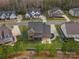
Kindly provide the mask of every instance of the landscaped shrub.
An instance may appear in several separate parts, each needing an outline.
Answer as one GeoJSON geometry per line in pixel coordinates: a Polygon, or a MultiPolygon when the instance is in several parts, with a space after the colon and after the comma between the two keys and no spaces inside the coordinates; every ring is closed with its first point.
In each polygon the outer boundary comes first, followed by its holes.
{"type": "Polygon", "coordinates": [[[54,56],[56,52],[56,49],[52,47],[49,51],[50,53],[49,57],[50,56],[54,56]]]}
{"type": "Polygon", "coordinates": [[[73,40],[67,40],[67,41],[63,43],[62,48],[62,50],[64,53],[69,52],[74,52],[79,53],[79,42],[77,42],[73,40]]]}
{"type": "Polygon", "coordinates": [[[39,44],[37,45],[36,45],[35,49],[36,47],[36,52],[39,53],[42,51],[44,51],[44,54],[47,50],[48,53],[49,51],[48,56],[52,56],[55,55],[56,51],[55,46],[54,48],[52,44],[39,44]]]}

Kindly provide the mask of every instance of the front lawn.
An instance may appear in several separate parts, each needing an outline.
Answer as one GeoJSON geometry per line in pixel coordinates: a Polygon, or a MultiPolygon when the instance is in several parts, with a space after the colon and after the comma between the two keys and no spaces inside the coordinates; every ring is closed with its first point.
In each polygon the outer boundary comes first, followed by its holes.
{"type": "Polygon", "coordinates": [[[73,40],[69,39],[65,41],[62,46],[62,50],[64,53],[69,52],[75,52],[79,54],[79,42],[75,41],[72,39],[73,40]]]}
{"type": "Polygon", "coordinates": [[[30,20],[30,18],[23,18],[22,21],[26,21],[30,20]]]}
{"type": "Polygon", "coordinates": [[[58,21],[56,20],[61,21],[66,20],[63,18],[46,18],[50,21],[51,19],[51,21],[55,20],[53,21],[58,21]]]}
{"type": "MultiPolygon", "coordinates": [[[[22,42],[24,42],[24,44],[26,44],[26,48],[36,48],[36,46],[39,46],[40,49],[40,46],[39,45],[41,45],[41,41],[37,41],[37,40],[36,41],[29,41],[27,37],[27,30],[28,30],[28,28],[26,28],[26,26],[20,26],[20,29],[22,33],[22,35],[20,36],[21,38],[18,39],[23,41],[22,42]],[[27,29],[27,30],[26,29],[27,29]],[[23,38],[22,38],[23,37],[23,38]]],[[[61,45],[60,38],[58,37],[56,38],[56,40],[52,41],[52,44],[51,44],[53,48],[61,48],[62,44],[61,45]]],[[[47,46],[45,49],[50,48],[47,46]]]]}

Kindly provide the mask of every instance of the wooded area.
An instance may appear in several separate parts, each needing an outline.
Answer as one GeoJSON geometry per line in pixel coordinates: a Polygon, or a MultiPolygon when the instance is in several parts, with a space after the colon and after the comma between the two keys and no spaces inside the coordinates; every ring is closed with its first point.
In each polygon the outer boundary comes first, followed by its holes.
{"type": "Polygon", "coordinates": [[[0,9],[5,10],[23,10],[23,11],[29,8],[34,7],[39,7],[43,9],[44,10],[45,9],[46,10],[50,8],[56,6],[54,7],[59,7],[65,10],[70,9],[68,8],[78,7],[79,5],[79,0],[0,0],[0,9]]]}

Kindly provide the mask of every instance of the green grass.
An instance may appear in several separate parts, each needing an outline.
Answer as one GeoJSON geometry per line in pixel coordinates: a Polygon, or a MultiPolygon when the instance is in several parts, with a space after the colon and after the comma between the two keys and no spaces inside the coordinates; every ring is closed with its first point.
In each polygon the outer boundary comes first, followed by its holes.
{"type": "Polygon", "coordinates": [[[22,21],[27,21],[31,19],[29,18],[26,18],[22,19],[22,21]]]}
{"type": "Polygon", "coordinates": [[[62,50],[64,53],[69,52],[77,52],[75,53],[79,54],[79,42],[75,41],[73,40],[75,39],[69,39],[67,40],[63,43],[62,50]]]}
{"type": "Polygon", "coordinates": [[[66,19],[63,18],[48,18],[48,20],[60,20],[61,21],[66,19]]]}
{"type": "Polygon", "coordinates": [[[56,54],[57,49],[60,49],[62,46],[62,44],[59,39],[61,38],[57,37],[54,41],[53,40],[51,44],[37,44],[36,47],[35,47],[37,52],[40,53],[42,51],[49,51],[50,55],[49,53],[49,56],[52,56],[56,54]]]}
{"type": "Polygon", "coordinates": [[[52,42],[53,47],[52,45],[52,47],[58,49],[56,48],[61,48],[62,46],[62,44],[60,40],[60,37],[55,37],[57,38],[53,41],[52,42]]]}

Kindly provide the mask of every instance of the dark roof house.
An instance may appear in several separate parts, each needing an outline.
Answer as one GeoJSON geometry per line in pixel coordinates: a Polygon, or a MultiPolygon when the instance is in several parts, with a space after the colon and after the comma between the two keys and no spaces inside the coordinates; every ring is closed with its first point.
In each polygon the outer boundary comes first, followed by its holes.
{"type": "Polygon", "coordinates": [[[5,19],[9,19],[11,12],[12,11],[5,11],[5,15],[6,13],[5,19]]]}
{"type": "Polygon", "coordinates": [[[15,34],[14,36],[12,31],[13,27],[5,25],[0,25],[0,44],[10,44],[8,43],[14,44],[16,41],[16,37],[15,34]]]}
{"type": "Polygon", "coordinates": [[[0,17],[1,20],[4,20],[6,18],[6,14],[3,10],[0,17]]]}
{"type": "Polygon", "coordinates": [[[10,20],[11,19],[16,19],[16,12],[14,11],[6,11],[6,19],[10,20]]]}
{"type": "Polygon", "coordinates": [[[0,26],[0,44],[5,44],[11,42],[15,41],[14,40],[14,38],[12,34],[11,29],[6,26],[7,25],[4,25],[0,26]]]}
{"type": "Polygon", "coordinates": [[[28,18],[28,17],[31,18],[29,17],[38,18],[41,14],[41,13],[40,9],[36,8],[31,8],[33,9],[30,9],[26,12],[25,17],[28,18]]]}
{"type": "Polygon", "coordinates": [[[50,38],[51,36],[51,34],[50,25],[44,24],[46,23],[38,22],[29,22],[28,25],[30,29],[29,28],[28,35],[30,37],[32,37],[32,39],[35,38],[41,38],[41,39],[45,37],[46,38],[50,38]]]}
{"type": "Polygon", "coordinates": [[[66,23],[61,26],[61,28],[64,34],[67,38],[79,38],[79,23],[77,22],[68,22],[66,23]]]}
{"type": "Polygon", "coordinates": [[[53,8],[49,10],[48,11],[48,16],[51,17],[62,17],[63,13],[64,14],[62,10],[60,8],[56,7],[53,8]]]}
{"type": "Polygon", "coordinates": [[[16,19],[16,15],[15,11],[1,11],[0,19],[2,20],[7,19],[8,20],[12,19],[16,19]]]}
{"type": "Polygon", "coordinates": [[[17,18],[16,13],[14,13],[12,12],[10,16],[10,19],[16,19],[17,18]]]}

